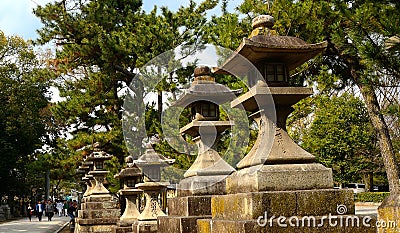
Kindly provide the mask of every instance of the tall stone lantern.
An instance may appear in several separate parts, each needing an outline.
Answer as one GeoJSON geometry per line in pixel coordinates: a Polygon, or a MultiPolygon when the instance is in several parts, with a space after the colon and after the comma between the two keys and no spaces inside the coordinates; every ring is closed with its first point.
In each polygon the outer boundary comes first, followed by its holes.
{"type": "Polygon", "coordinates": [[[185,178],[178,183],[178,197],[169,199],[168,204],[169,216],[159,218],[159,232],[165,233],[176,232],[193,232],[197,227],[197,220],[210,218],[212,214],[211,209],[211,201],[212,195],[219,195],[226,194],[226,177],[236,170],[222,159],[217,151],[216,146],[222,132],[230,128],[234,125],[234,121],[220,121],[219,105],[230,101],[234,99],[239,91],[232,91],[224,85],[215,82],[215,78],[211,76],[211,71],[209,67],[205,66],[199,66],[194,71],[194,80],[191,84],[190,88],[185,91],[182,97],[175,102],[174,106],[186,107],[191,109],[192,117],[192,121],[188,124],[180,129],[180,133],[190,135],[198,147],[198,154],[196,159],[184,175],[185,178]]]}
{"type": "Polygon", "coordinates": [[[104,169],[104,162],[111,159],[112,155],[106,153],[106,152],[95,149],[95,151],[90,154],[86,159],[86,161],[92,161],[93,163],[93,170],[88,172],[88,174],[93,176],[95,181],[95,185],[92,189],[91,194],[94,195],[109,194],[110,192],[104,186],[105,177],[109,172],[104,169]]]}
{"type": "Polygon", "coordinates": [[[343,226],[331,224],[327,221],[326,215],[338,220],[344,214],[354,218],[360,217],[350,216],[355,214],[353,191],[349,190],[341,190],[333,189],[332,171],[316,161],[315,156],[304,150],[291,139],[286,130],[286,119],[293,110],[292,105],[313,93],[311,88],[290,86],[290,72],[323,51],[327,46],[327,42],[309,44],[299,38],[287,36],[280,36],[273,30],[274,18],[268,15],[261,15],[253,20],[253,30],[249,38],[244,38],[234,54],[226,60],[220,69],[216,69],[216,73],[223,73],[240,74],[249,77],[250,90],[231,102],[231,107],[240,107],[251,113],[250,117],[257,123],[259,131],[254,145],[247,155],[237,165],[238,170],[226,178],[227,195],[213,196],[212,201],[212,219],[199,219],[197,232],[210,233],[228,232],[232,233],[285,232],[373,232],[377,229],[362,226],[343,226]],[[290,220],[294,216],[303,220],[310,216],[318,220],[318,228],[311,225],[294,224],[290,220]],[[255,66],[242,65],[243,57],[255,66]],[[276,122],[273,118],[272,110],[276,111],[276,122]],[[270,130],[271,124],[276,126],[270,130]],[[262,79],[253,78],[256,75],[262,79]]]}
{"type": "Polygon", "coordinates": [[[253,31],[249,38],[244,38],[236,53],[226,60],[221,69],[215,72],[224,74],[224,70],[247,75],[249,78],[250,90],[231,102],[232,107],[243,107],[246,111],[251,112],[250,117],[257,123],[259,131],[257,139],[251,150],[237,165],[239,171],[227,179],[227,192],[282,190],[294,190],[316,188],[333,188],[332,171],[321,164],[315,162],[315,157],[296,144],[289,136],[286,129],[286,119],[293,110],[292,106],[313,93],[312,88],[304,87],[294,87],[289,85],[290,81],[289,72],[296,68],[323,51],[328,43],[309,44],[298,38],[287,36],[280,36],[273,30],[274,18],[268,15],[260,15],[253,20],[253,31]],[[255,66],[256,70],[240,65],[240,55],[246,58],[255,66]],[[276,122],[272,122],[271,109],[276,111],[276,122]],[[270,132],[268,128],[272,123],[276,123],[275,132],[270,132]],[[283,183],[282,174],[275,171],[281,168],[287,178],[283,183]],[[257,81],[255,71],[263,77],[257,81]],[[268,103],[268,99],[272,100],[268,103]]]}
{"type": "Polygon", "coordinates": [[[142,176],[142,172],[133,161],[133,156],[129,156],[125,159],[126,167],[121,170],[119,174],[115,175],[115,178],[119,178],[123,184],[123,188],[118,192],[125,197],[126,203],[124,212],[121,217],[114,232],[119,233],[132,232],[132,225],[137,219],[140,214],[137,205],[138,201],[138,197],[143,191],[134,187],[141,181],[142,176]]]}
{"type": "Polygon", "coordinates": [[[219,139],[222,132],[234,125],[233,121],[220,121],[219,105],[220,105],[233,99],[238,91],[232,91],[225,86],[215,82],[215,78],[211,76],[211,71],[209,67],[205,66],[199,66],[194,71],[194,80],[189,89],[185,91],[184,95],[174,103],[174,106],[187,107],[191,109],[192,121],[188,124],[180,129],[180,133],[192,136],[193,140],[198,145],[198,154],[196,159],[184,175],[185,179],[180,182],[178,186],[178,196],[199,195],[221,194],[225,193],[225,177],[235,171],[232,167],[221,158],[215,147],[219,139]]]}
{"type": "Polygon", "coordinates": [[[148,144],[145,153],[133,162],[142,170],[144,182],[135,185],[137,189],[143,190],[145,197],[146,201],[145,206],[142,212],[138,217],[137,215],[137,221],[132,225],[132,229],[134,233],[145,232],[157,232],[157,217],[167,215],[161,210],[159,196],[161,192],[165,192],[169,182],[161,182],[161,168],[168,166],[174,163],[175,159],[168,159],[163,156],[155,151],[150,144],[148,144]]]}

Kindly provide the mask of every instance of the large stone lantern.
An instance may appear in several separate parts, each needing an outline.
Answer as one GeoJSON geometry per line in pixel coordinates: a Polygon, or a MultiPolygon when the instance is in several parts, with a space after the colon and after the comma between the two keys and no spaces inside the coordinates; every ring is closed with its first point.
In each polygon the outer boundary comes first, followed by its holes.
{"type": "Polygon", "coordinates": [[[145,153],[136,160],[134,162],[142,171],[144,178],[144,182],[142,183],[136,184],[136,188],[143,190],[145,197],[146,201],[145,206],[142,212],[137,218],[138,221],[135,222],[132,227],[133,232],[157,232],[157,217],[166,215],[162,210],[160,206],[159,196],[162,192],[166,191],[166,188],[169,184],[169,182],[161,182],[161,169],[174,163],[175,159],[168,159],[163,156],[155,151],[150,144],[148,144],[145,153]]]}
{"type": "Polygon", "coordinates": [[[232,193],[248,191],[287,190],[294,190],[316,188],[333,188],[332,171],[320,164],[315,162],[315,157],[296,144],[288,135],[286,129],[286,119],[293,110],[292,105],[312,94],[312,89],[307,87],[297,87],[289,86],[290,81],[289,72],[293,70],[318,54],[325,49],[328,43],[309,44],[298,38],[287,36],[280,36],[273,30],[274,18],[268,15],[263,15],[253,19],[253,31],[250,38],[245,38],[236,51],[236,53],[226,60],[221,69],[215,73],[226,73],[225,69],[233,73],[241,74],[249,76],[250,90],[231,102],[231,107],[242,107],[250,113],[250,117],[258,124],[258,137],[249,153],[237,164],[238,171],[227,179],[227,191],[232,193]],[[246,66],[241,66],[241,56],[245,57],[255,66],[256,70],[246,66]],[[271,110],[276,110],[276,122],[271,117],[271,110]],[[275,132],[268,131],[270,126],[276,123],[275,132]],[[286,179],[282,180],[282,175],[276,169],[284,171],[286,179]],[[257,71],[262,75],[261,79],[256,78],[257,71]]]}
{"type": "Polygon", "coordinates": [[[93,162],[91,161],[85,161],[87,162],[82,162],[82,166],[81,164],[78,169],[82,171],[84,175],[82,178],[82,179],[86,184],[86,189],[83,195],[83,199],[84,199],[89,196],[90,196],[92,188],[95,186],[95,182],[93,176],[94,175],[90,175],[87,173],[93,169],[93,162]]]}

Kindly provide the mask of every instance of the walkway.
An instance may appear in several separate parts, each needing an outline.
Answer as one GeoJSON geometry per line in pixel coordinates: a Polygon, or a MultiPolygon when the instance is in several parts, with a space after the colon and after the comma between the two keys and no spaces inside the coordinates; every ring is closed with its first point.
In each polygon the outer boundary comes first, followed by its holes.
{"type": "Polygon", "coordinates": [[[47,217],[43,216],[43,218],[41,222],[39,222],[37,218],[34,216],[32,216],[32,222],[29,221],[29,219],[25,218],[8,222],[0,222],[0,233],[24,232],[35,233],[53,233],[55,232],[62,227],[65,223],[69,221],[69,217],[62,217],[54,216],[52,220],[53,221],[47,221],[47,217]]]}
{"type": "Polygon", "coordinates": [[[356,201],[355,206],[355,210],[356,214],[373,215],[377,216],[377,210],[380,204],[381,203],[357,203],[356,201]]]}

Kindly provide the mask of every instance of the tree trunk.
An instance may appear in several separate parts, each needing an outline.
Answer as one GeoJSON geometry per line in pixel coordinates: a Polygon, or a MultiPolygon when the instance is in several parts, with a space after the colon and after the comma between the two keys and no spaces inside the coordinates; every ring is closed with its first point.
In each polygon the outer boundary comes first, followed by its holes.
{"type": "MultiPolygon", "coordinates": [[[[158,90],[157,93],[157,99],[158,115],[158,119],[161,125],[162,114],[163,106],[162,108],[163,101],[162,94],[162,90],[158,90]]],[[[158,68],[158,74],[159,74],[161,78],[162,76],[162,70],[160,65],[158,68]]]]}
{"type": "Polygon", "coordinates": [[[157,91],[157,96],[158,94],[157,98],[158,114],[158,119],[161,124],[162,113],[163,109],[162,103],[163,105],[162,91],[157,91]]]}
{"type": "Polygon", "coordinates": [[[50,196],[50,169],[47,169],[45,175],[45,200],[48,200],[50,196]]]}
{"type": "Polygon", "coordinates": [[[399,173],[398,166],[396,160],[394,150],[390,136],[388,127],[386,123],[380,110],[380,107],[374,89],[370,85],[359,82],[357,82],[357,86],[358,86],[364,99],[371,121],[374,128],[377,134],[378,143],[383,160],[387,175],[390,190],[391,194],[400,194],[399,173]]]}

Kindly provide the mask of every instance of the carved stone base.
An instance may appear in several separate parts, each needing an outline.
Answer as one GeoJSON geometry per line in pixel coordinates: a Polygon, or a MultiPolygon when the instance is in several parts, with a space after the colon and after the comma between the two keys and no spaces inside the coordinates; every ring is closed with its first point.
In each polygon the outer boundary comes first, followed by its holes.
{"type": "Polygon", "coordinates": [[[119,220],[121,210],[117,207],[117,202],[113,200],[112,196],[108,194],[103,194],[101,195],[90,195],[89,197],[85,198],[85,202],[81,204],[81,210],[78,211],[78,218],[76,218],[76,223],[75,232],[77,233],[108,232],[112,232],[116,225],[119,220]]]}
{"type": "Polygon", "coordinates": [[[159,224],[158,229],[158,233],[197,233],[197,221],[201,219],[211,219],[211,216],[163,216],[165,217],[160,217],[158,218],[159,224]]]}
{"type": "Polygon", "coordinates": [[[263,192],[243,193],[213,196],[211,200],[212,219],[244,220],[251,219],[256,219],[260,216],[264,216],[265,212],[270,216],[318,216],[332,214],[337,214],[338,205],[345,209],[342,214],[355,214],[354,201],[354,195],[352,190],[324,189],[326,190],[309,190],[287,191],[275,191],[263,192]]]}
{"type": "Polygon", "coordinates": [[[281,233],[279,232],[291,233],[351,233],[355,232],[360,233],[364,232],[369,233],[376,232],[376,217],[365,215],[354,215],[355,211],[353,194],[352,190],[323,189],[323,190],[272,191],[266,192],[241,193],[215,196],[213,196],[211,201],[212,213],[212,219],[201,219],[197,220],[197,233],[219,233],[223,232],[236,233],[281,233]]]}

